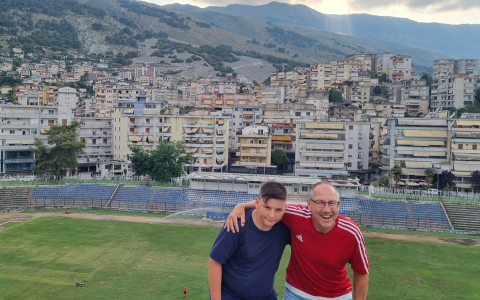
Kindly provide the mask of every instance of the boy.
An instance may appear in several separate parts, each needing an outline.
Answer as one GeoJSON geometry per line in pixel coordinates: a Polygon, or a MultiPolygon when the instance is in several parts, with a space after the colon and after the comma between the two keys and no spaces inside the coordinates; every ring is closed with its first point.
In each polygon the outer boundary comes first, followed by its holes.
{"type": "Polygon", "coordinates": [[[287,193],[285,188],[281,183],[271,181],[262,185],[259,196],[256,200],[255,208],[245,212],[247,221],[241,232],[235,234],[222,228],[209,254],[209,280],[211,300],[276,300],[277,293],[273,287],[275,274],[278,268],[285,246],[290,243],[290,233],[287,227],[280,221],[285,212],[287,193]]]}

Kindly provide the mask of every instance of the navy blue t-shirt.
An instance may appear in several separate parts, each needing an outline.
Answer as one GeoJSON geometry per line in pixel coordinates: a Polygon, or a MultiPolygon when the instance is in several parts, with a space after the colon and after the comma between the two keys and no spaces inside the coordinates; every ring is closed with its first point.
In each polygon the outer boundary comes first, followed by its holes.
{"type": "Polygon", "coordinates": [[[263,231],[257,228],[253,221],[252,216],[253,209],[245,212],[245,226],[241,228],[239,223],[240,232],[235,233],[227,232],[225,228],[222,228],[209,254],[211,258],[222,265],[222,300],[271,300],[276,298],[277,294],[273,286],[275,274],[278,269],[279,265],[285,246],[290,243],[290,233],[288,228],[281,221],[274,225],[270,231],[263,231]]]}

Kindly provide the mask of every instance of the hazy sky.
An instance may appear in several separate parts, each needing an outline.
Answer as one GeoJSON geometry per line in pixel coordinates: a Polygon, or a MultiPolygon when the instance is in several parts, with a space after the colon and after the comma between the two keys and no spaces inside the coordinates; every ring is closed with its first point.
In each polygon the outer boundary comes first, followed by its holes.
{"type": "MultiPolygon", "coordinates": [[[[421,22],[433,22],[453,24],[479,24],[480,6],[480,0],[283,0],[276,1],[294,4],[304,4],[320,12],[328,14],[341,14],[364,13],[385,16],[391,16],[410,19],[421,22]]],[[[142,0],[161,5],[174,3],[189,4],[201,7],[212,6],[225,6],[229,4],[242,4],[259,5],[271,2],[271,0],[142,0]]]]}

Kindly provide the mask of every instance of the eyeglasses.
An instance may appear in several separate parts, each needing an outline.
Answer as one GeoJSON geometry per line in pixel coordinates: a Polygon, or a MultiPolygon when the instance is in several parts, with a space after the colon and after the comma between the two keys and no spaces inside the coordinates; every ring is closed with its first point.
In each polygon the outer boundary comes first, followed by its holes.
{"type": "Polygon", "coordinates": [[[332,209],[338,208],[340,204],[340,201],[329,201],[317,200],[309,199],[310,201],[314,203],[320,208],[324,208],[327,203],[328,203],[328,206],[332,209]]]}

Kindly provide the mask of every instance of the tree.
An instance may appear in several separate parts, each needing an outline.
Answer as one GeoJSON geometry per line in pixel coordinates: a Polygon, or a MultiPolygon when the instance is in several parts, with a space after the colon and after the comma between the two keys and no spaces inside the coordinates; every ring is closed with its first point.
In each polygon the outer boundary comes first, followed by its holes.
{"type": "Polygon", "coordinates": [[[179,177],[185,173],[184,165],[190,163],[192,159],[192,155],[186,152],[183,142],[179,141],[172,142],[164,141],[160,141],[156,149],[149,152],[140,147],[137,147],[132,150],[133,154],[129,157],[136,175],[149,175],[154,181],[170,182],[172,178],[179,177]]]}
{"type": "Polygon", "coordinates": [[[429,168],[424,171],[426,178],[426,179],[428,183],[428,188],[430,188],[430,184],[432,183],[435,173],[434,172],[431,168],[429,168]]]}
{"type": "Polygon", "coordinates": [[[391,83],[391,80],[388,78],[386,73],[383,73],[379,75],[378,79],[379,83],[391,83]]]}
{"type": "Polygon", "coordinates": [[[382,94],[382,90],[380,86],[378,85],[377,84],[373,90],[373,94],[376,95],[380,95],[382,94]]]}
{"type": "Polygon", "coordinates": [[[438,189],[444,189],[448,186],[447,185],[451,186],[454,184],[453,181],[455,176],[450,172],[445,170],[439,176],[439,177],[438,189]]]}
{"type": "Polygon", "coordinates": [[[480,87],[478,87],[475,91],[474,98],[475,102],[473,103],[476,103],[478,107],[479,105],[480,107],[480,87]]]}
{"type": "Polygon", "coordinates": [[[424,72],[421,76],[421,80],[425,80],[426,81],[426,85],[430,87],[432,84],[433,83],[433,79],[432,74],[424,72]]]}
{"type": "Polygon", "coordinates": [[[480,171],[477,170],[477,171],[472,172],[471,182],[474,192],[480,192],[480,171]]]}
{"type": "Polygon", "coordinates": [[[85,142],[79,141],[77,140],[78,136],[77,131],[81,125],[79,121],[74,121],[69,124],[51,125],[46,134],[48,136],[46,144],[39,138],[35,137],[34,146],[29,148],[36,156],[36,164],[35,173],[43,176],[45,175],[52,179],[55,179],[66,174],[67,170],[74,170],[78,167],[77,155],[84,153],[85,142]]]}
{"type": "Polygon", "coordinates": [[[391,170],[393,178],[396,183],[396,189],[398,185],[398,181],[399,183],[401,179],[402,169],[400,166],[395,165],[391,170]]]}
{"type": "Polygon", "coordinates": [[[458,118],[464,113],[480,113],[480,104],[477,104],[475,101],[474,103],[458,109],[456,111],[457,118],[458,118]]]}
{"type": "Polygon", "coordinates": [[[283,173],[284,167],[285,164],[289,161],[287,156],[283,148],[276,148],[272,153],[271,160],[272,164],[277,166],[277,170],[279,174],[283,173]]]}
{"type": "Polygon", "coordinates": [[[335,89],[330,89],[329,92],[329,102],[343,102],[342,94],[339,91],[335,89]]]}

